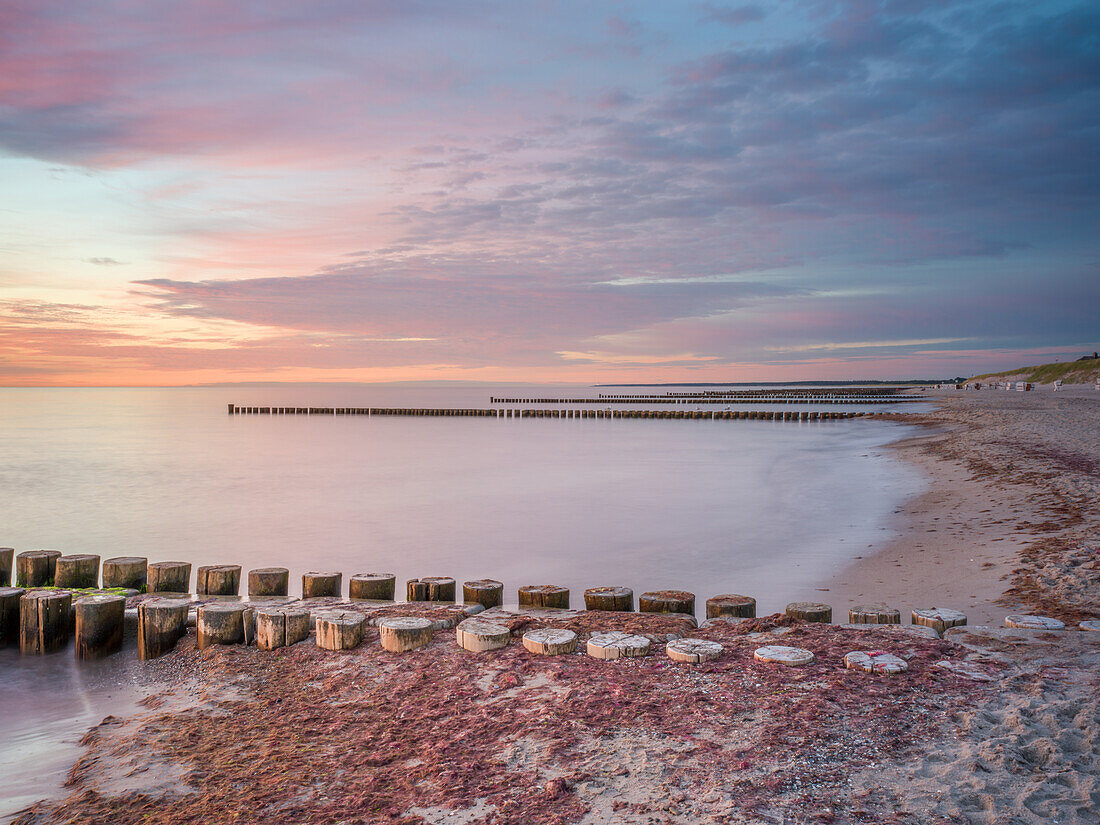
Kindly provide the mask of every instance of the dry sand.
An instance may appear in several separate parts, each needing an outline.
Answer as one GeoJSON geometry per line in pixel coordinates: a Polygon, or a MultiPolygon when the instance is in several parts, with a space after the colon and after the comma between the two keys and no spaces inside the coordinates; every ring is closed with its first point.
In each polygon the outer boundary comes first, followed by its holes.
{"type": "Polygon", "coordinates": [[[654,656],[599,662],[582,655],[532,657],[516,640],[504,651],[473,655],[456,647],[452,630],[440,630],[429,647],[410,654],[386,654],[371,629],[365,645],[344,655],[318,650],[310,640],[274,654],[237,646],[196,651],[192,635],[174,653],[148,665],[165,683],[164,706],[124,720],[109,719],[88,734],[86,756],[73,768],[67,799],[43,802],[22,814],[19,823],[444,823],[482,825],[509,823],[946,823],[1095,825],[1100,804],[1100,632],[984,629],[973,624],[1033,608],[1068,621],[1100,617],[1096,502],[1100,481],[1100,393],[949,393],[940,412],[922,418],[930,433],[896,448],[931,474],[929,492],[899,512],[899,540],[840,574],[828,587],[838,622],[849,604],[870,601],[962,608],[972,625],[931,640],[900,628],[847,628],[773,618],[695,628],[686,619],[608,613],[498,614],[517,636],[530,627],[564,625],[581,634],[613,628],[654,637],[654,656]],[[658,641],[684,633],[718,642],[726,649],[718,660],[694,666],[668,661],[658,641]],[[843,669],[848,650],[885,651],[907,660],[907,672],[887,677],[843,669]],[[752,652],[766,643],[803,647],[816,654],[813,664],[793,669],[754,661],[752,652]]]}

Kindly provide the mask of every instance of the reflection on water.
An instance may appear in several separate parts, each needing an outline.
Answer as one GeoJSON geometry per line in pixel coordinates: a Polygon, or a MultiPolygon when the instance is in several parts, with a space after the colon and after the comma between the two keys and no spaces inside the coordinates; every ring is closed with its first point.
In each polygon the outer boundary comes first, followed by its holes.
{"type": "MultiPolygon", "coordinates": [[[[682,587],[700,596],[736,591],[756,595],[762,613],[814,595],[813,587],[841,562],[888,538],[887,518],[901,501],[919,492],[920,479],[876,448],[909,432],[898,425],[868,421],[809,422],[228,416],[225,405],[488,407],[488,395],[574,397],[592,388],[283,387],[278,389],[0,390],[0,483],[5,494],[0,507],[0,545],[165,559],[291,568],[293,589],[305,570],[387,571],[403,579],[427,575],[502,579],[510,602],[521,584],[556,583],[570,587],[577,605],[585,586],[620,584],[643,590],[682,587]]],[[[66,654],[30,661],[4,650],[0,654],[0,707],[7,722],[0,729],[0,797],[38,798],[54,791],[76,752],[48,763],[49,785],[41,778],[44,755],[59,738],[74,743],[88,727],[138,697],[139,664],[129,656],[79,666],[66,654]],[[29,775],[19,767],[33,763],[39,768],[29,775]]]]}

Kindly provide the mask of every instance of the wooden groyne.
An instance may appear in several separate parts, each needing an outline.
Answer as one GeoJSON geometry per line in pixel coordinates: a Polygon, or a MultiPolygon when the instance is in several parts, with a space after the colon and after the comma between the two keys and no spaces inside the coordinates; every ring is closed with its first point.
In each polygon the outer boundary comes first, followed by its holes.
{"type": "MultiPolygon", "coordinates": [[[[570,609],[570,589],[554,584],[523,585],[513,590],[519,607],[502,607],[504,583],[490,578],[463,582],[461,602],[456,601],[456,579],[442,575],[407,580],[408,601],[393,602],[394,574],[356,573],[347,580],[385,584],[380,591],[391,599],[356,599],[353,585],[345,598],[342,572],[303,573],[303,599],[285,597],[286,568],[259,568],[248,571],[249,599],[237,596],[240,565],[199,566],[192,597],[190,578],[177,583],[185,592],[94,591],[53,587],[0,587],[0,645],[18,645],[24,655],[45,655],[67,648],[71,640],[78,660],[106,658],[134,643],[142,661],[169,653],[194,626],[199,649],[214,645],[254,645],[264,652],[306,641],[312,633],[317,647],[340,652],[363,645],[369,628],[377,628],[382,648],[398,655],[425,646],[438,631],[454,629],[456,645],[479,655],[509,645],[512,636],[523,635],[523,646],[535,655],[561,655],[582,649],[575,631],[551,627],[561,621],[588,629],[588,655],[601,659],[648,655],[652,642],[668,641],[667,654],[676,661],[698,663],[722,654],[716,643],[647,631],[646,614],[677,618],[688,629],[698,627],[695,593],[663,589],[640,593],[636,608],[631,587],[603,586],[584,589],[585,610],[570,609]],[[638,617],[636,636],[613,629],[625,612],[638,617]],[[212,571],[218,573],[217,587],[211,587],[212,571]],[[264,597],[251,592],[262,583],[264,597]],[[531,623],[552,625],[530,630],[531,623]],[[266,596],[268,589],[284,596],[266,596]]],[[[939,606],[912,610],[910,626],[900,629],[901,611],[882,604],[850,606],[843,628],[864,629],[873,624],[937,639],[968,622],[964,612],[939,606]]],[[[754,621],[757,605],[753,596],[725,593],[705,599],[707,623],[754,621]]],[[[833,624],[833,606],[815,602],[790,602],[783,611],[790,620],[833,624]]],[[[806,662],[806,651],[775,646],[758,650],[758,659],[795,667],[806,662]]],[[[1063,623],[1042,616],[1010,616],[1005,625],[1054,631],[1066,629],[1063,623]]],[[[140,558],[125,558],[129,574],[137,577],[140,558]]]]}
{"type": "Polygon", "coordinates": [[[878,415],[898,414],[892,411],[872,413],[859,411],[737,410],[712,410],[584,409],[514,408],[425,408],[291,407],[245,406],[228,404],[228,415],[384,416],[518,418],[555,418],[605,420],[616,419],[703,420],[817,421],[849,419],[878,415]]]}
{"type": "Polygon", "coordinates": [[[597,397],[557,398],[518,398],[490,397],[490,403],[497,404],[626,404],[631,403],[653,405],[670,405],[723,404],[728,405],[733,402],[751,404],[815,404],[819,405],[838,404],[852,405],[865,404],[899,404],[926,401],[918,397],[885,397],[881,398],[808,396],[756,396],[734,397],[658,396],[651,397],[641,396],[619,396],[601,395],[597,397]]]}

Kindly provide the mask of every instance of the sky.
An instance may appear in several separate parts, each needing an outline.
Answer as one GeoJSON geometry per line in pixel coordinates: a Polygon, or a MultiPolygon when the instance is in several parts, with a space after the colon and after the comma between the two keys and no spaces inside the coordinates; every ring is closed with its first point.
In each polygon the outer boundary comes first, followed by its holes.
{"type": "Polygon", "coordinates": [[[448,380],[567,382],[727,381],[947,377],[1077,357],[1100,346],[1100,9],[1095,0],[663,2],[387,0],[0,0],[0,385],[168,385],[216,382],[448,380]]]}

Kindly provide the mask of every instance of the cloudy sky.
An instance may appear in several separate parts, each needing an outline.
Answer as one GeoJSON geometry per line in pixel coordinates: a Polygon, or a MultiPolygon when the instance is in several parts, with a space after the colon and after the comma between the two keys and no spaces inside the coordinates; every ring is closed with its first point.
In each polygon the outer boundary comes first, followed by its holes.
{"type": "Polygon", "coordinates": [[[417,0],[0,0],[0,384],[158,384],[258,380],[431,380],[640,381],[942,376],[1076,357],[1100,340],[1100,5],[1093,0],[1028,2],[903,0],[813,2],[469,2],[417,0]]]}

